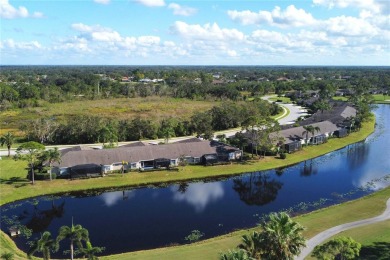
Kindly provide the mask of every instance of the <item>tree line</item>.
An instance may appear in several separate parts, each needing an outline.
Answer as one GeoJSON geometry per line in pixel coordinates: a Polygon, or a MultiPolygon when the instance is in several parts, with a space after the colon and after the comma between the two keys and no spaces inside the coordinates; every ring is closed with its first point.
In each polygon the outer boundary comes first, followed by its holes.
{"type": "Polygon", "coordinates": [[[137,117],[130,120],[119,120],[106,118],[94,115],[79,115],[70,117],[63,122],[58,122],[53,118],[41,118],[27,122],[21,129],[27,134],[26,139],[30,141],[35,141],[45,144],[68,144],[91,143],[103,143],[103,145],[111,145],[121,141],[135,141],[145,139],[154,139],[163,138],[167,143],[171,137],[194,135],[208,139],[212,138],[215,131],[248,126],[254,119],[272,122],[270,117],[279,113],[281,108],[275,104],[271,104],[262,100],[255,100],[251,102],[225,102],[204,112],[197,112],[188,119],[184,120],[173,117],[163,119],[159,122],[155,122],[147,118],[137,117]]]}

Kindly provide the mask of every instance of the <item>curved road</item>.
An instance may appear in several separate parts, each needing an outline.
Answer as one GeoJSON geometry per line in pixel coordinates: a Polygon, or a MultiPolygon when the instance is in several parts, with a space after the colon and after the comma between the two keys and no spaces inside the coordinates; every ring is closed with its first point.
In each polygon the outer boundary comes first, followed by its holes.
{"type": "Polygon", "coordinates": [[[357,221],[343,224],[334,227],[326,230],[318,234],[309,240],[307,241],[307,245],[305,249],[301,253],[298,257],[294,258],[297,260],[302,260],[306,257],[310,255],[315,246],[320,244],[331,237],[343,231],[358,227],[375,223],[390,219],[390,197],[387,201],[387,207],[384,212],[380,215],[376,217],[371,218],[357,221]]]}
{"type": "MultiPolygon", "coordinates": [[[[278,104],[285,107],[286,108],[291,111],[290,112],[289,115],[285,117],[278,120],[281,125],[289,124],[293,124],[299,117],[308,115],[307,110],[303,107],[293,104],[286,104],[279,102],[275,102],[278,104]]],[[[274,102],[268,99],[277,95],[270,95],[268,96],[263,96],[262,99],[270,102],[274,102]]]]}

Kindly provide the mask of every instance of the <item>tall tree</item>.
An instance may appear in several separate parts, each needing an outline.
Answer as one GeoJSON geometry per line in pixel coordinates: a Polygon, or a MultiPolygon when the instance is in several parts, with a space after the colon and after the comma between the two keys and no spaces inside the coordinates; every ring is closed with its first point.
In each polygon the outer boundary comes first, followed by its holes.
{"type": "Polygon", "coordinates": [[[324,244],[316,246],[313,251],[312,256],[322,260],[331,259],[339,259],[341,260],[354,259],[360,255],[361,244],[355,241],[350,237],[340,237],[331,240],[324,244]]]}
{"type": "Polygon", "coordinates": [[[98,260],[98,257],[95,255],[102,252],[105,248],[103,247],[93,247],[91,243],[88,241],[86,242],[86,246],[87,247],[78,249],[76,253],[78,254],[79,253],[81,254],[89,260],[98,260]]]}
{"type": "Polygon", "coordinates": [[[264,240],[264,236],[261,235],[263,234],[256,231],[254,231],[249,234],[246,234],[242,236],[242,242],[240,243],[238,247],[246,252],[248,256],[254,259],[260,259],[262,254],[266,252],[263,251],[264,245],[268,242],[264,240]]]}
{"type": "Polygon", "coordinates": [[[7,133],[0,137],[0,141],[1,145],[2,146],[6,145],[8,150],[8,157],[10,157],[10,153],[11,147],[15,141],[15,138],[13,134],[9,132],[7,132],[7,133]]]}
{"type": "Polygon", "coordinates": [[[32,141],[21,144],[18,148],[17,147],[15,158],[17,160],[24,160],[28,162],[30,169],[32,184],[35,184],[34,167],[34,166],[37,161],[40,154],[44,151],[45,147],[45,146],[39,143],[32,141]]]}
{"type": "Polygon", "coordinates": [[[50,149],[45,151],[44,154],[44,156],[49,163],[50,171],[50,182],[52,179],[52,165],[55,161],[56,162],[60,163],[61,161],[61,154],[56,146],[54,149],[50,149]]]}
{"type": "Polygon", "coordinates": [[[305,239],[302,234],[302,232],[304,229],[300,224],[292,220],[287,213],[283,212],[278,214],[274,213],[270,215],[269,221],[262,224],[263,230],[263,235],[266,242],[263,249],[266,253],[268,259],[281,259],[292,260],[296,256],[300,254],[301,250],[305,245],[305,239]]]}
{"type": "Polygon", "coordinates": [[[55,239],[53,239],[50,232],[46,231],[41,235],[41,238],[34,241],[31,247],[28,252],[29,259],[34,253],[38,252],[42,253],[43,257],[44,260],[46,260],[50,259],[50,252],[53,251],[57,251],[58,249],[58,244],[57,244],[55,239]]]}
{"type": "Polygon", "coordinates": [[[225,253],[221,253],[219,259],[222,260],[254,260],[255,258],[249,257],[245,250],[241,249],[238,250],[229,250],[225,253]]]}
{"type": "Polygon", "coordinates": [[[89,241],[89,234],[88,230],[84,228],[80,225],[75,225],[74,227],[73,222],[71,227],[67,226],[63,226],[59,229],[59,233],[57,237],[57,242],[59,242],[63,240],[64,239],[68,239],[70,242],[70,248],[71,260],[73,260],[74,254],[74,243],[76,243],[79,249],[82,248],[82,241],[86,241],[85,242],[89,241]]]}
{"type": "Polygon", "coordinates": [[[315,133],[315,132],[319,132],[320,130],[320,128],[319,127],[315,127],[311,125],[306,125],[308,126],[304,126],[302,127],[306,130],[302,132],[303,133],[301,134],[306,136],[306,145],[308,145],[309,135],[310,132],[313,137],[315,133]]]}

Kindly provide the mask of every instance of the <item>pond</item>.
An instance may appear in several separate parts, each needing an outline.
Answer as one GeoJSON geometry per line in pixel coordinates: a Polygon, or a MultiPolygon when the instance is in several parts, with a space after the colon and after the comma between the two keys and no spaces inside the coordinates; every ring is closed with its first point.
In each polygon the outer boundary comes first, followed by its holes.
{"type": "MultiPolygon", "coordinates": [[[[238,229],[253,227],[258,223],[263,214],[287,209],[294,215],[329,205],[360,197],[390,185],[390,105],[380,105],[375,110],[377,125],[375,132],[367,140],[317,158],[283,169],[249,173],[221,180],[211,180],[188,183],[171,184],[164,187],[150,187],[109,191],[80,192],[54,196],[44,196],[16,202],[1,207],[2,229],[6,232],[11,225],[22,224],[32,231],[32,236],[27,240],[23,235],[14,239],[20,249],[27,251],[29,247],[27,243],[47,229],[56,237],[59,227],[73,223],[80,224],[89,230],[92,245],[105,247],[104,255],[147,249],[185,243],[184,238],[194,230],[199,230],[205,234],[204,238],[214,237],[238,229]]],[[[51,255],[56,258],[66,258],[62,251],[68,247],[63,242],[60,252],[51,255]]]]}

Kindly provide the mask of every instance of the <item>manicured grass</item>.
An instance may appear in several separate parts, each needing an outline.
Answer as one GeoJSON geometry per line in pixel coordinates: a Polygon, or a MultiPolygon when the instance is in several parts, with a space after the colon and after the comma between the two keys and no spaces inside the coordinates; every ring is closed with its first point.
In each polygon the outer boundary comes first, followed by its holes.
{"type": "Polygon", "coordinates": [[[372,95],[375,101],[375,103],[377,103],[390,104],[390,95],[376,94],[374,95],[372,95]]]}
{"type": "Polygon", "coordinates": [[[291,99],[287,97],[281,97],[273,96],[275,97],[270,97],[269,100],[275,102],[279,100],[281,100],[281,102],[286,103],[291,103],[291,99]]]}
{"type": "Polygon", "coordinates": [[[348,101],[348,98],[343,96],[336,96],[332,98],[333,100],[348,101]]]}
{"type": "MultiPolygon", "coordinates": [[[[376,254],[382,253],[380,255],[386,254],[384,255],[387,257],[382,259],[389,259],[390,255],[390,220],[385,221],[369,225],[345,231],[338,234],[327,240],[326,242],[330,240],[335,238],[344,236],[345,237],[352,237],[356,241],[362,244],[361,255],[362,259],[366,259],[370,256],[369,252],[370,247],[375,247],[375,243],[387,243],[388,250],[383,253],[379,252],[380,250],[375,248],[376,254]]],[[[306,260],[313,260],[316,258],[311,257],[307,257],[306,260]]],[[[375,257],[369,259],[379,259],[375,257]]]]}

